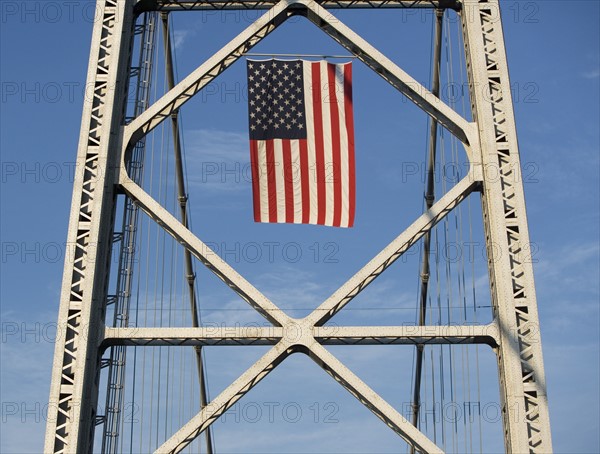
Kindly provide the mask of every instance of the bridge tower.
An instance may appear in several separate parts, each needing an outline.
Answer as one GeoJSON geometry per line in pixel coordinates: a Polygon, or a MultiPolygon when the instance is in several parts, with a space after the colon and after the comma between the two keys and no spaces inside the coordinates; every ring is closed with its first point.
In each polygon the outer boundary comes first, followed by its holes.
{"type": "Polygon", "coordinates": [[[119,452],[114,440],[122,408],[122,382],[128,347],[195,348],[202,403],[200,412],[161,443],[156,452],[180,452],[202,433],[206,433],[207,453],[214,449],[209,426],[290,355],[298,352],[307,355],[419,453],[443,451],[325,348],[326,345],[437,344],[484,344],[491,347],[497,359],[505,448],[506,453],[546,453],[552,450],[541,343],[532,265],[524,258],[529,238],[510,85],[498,0],[160,0],[98,0],[87,77],[91,96],[84,106],[77,159],[78,170],[74,186],[68,238],[71,249],[65,264],[49,406],[45,453],[92,453],[97,426],[103,426],[102,452],[119,452]],[[429,203],[425,212],[308,316],[297,320],[286,314],[189,230],[183,174],[178,174],[180,217],[174,216],[140,186],[139,177],[145,137],[164,121],[172,123],[176,153],[179,146],[177,117],[179,108],[288,19],[299,15],[306,18],[409,99],[464,145],[470,165],[468,173],[442,197],[429,203]],[[450,331],[441,326],[426,326],[424,317],[417,326],[355,327],[330,327],[326,323],[473,192],[481,193],[493,318],[490,324],[456,326],[450,331]],[[333,15],[336,10],[348,8],[375,9],[427,8],[455,10],[460,17],[471,104],[472,121],[464,118],[385,56],[333,15]],[[132,326],[128,317],[132,260],[137,216],[140,210],[184,247],[193,323],[186,327],[151,328],[132,326]],[[265,10],[264,14],[178,83],[174,80],[169,46],[165,47],[168,92],[150,105],[148,93],[152,69],[153,33],[167,25],[170,12],[213,10],[265,10]],[[234,327],[204,329],[197,318],[192,257],[207,267],[273,326],[251,330],[234,327]],[[211,401],[207,398],[203,381],[202,346],[270,345],[268,352],[211,401]],[[100,412],[99,390],[102,376],[108,376],[107,403],[100,412]],[[117,267],[111,258],[113,250],[120,251],[117,267]],[[134,49],[135,37],[141,35],[141,49],[134,49]]]}

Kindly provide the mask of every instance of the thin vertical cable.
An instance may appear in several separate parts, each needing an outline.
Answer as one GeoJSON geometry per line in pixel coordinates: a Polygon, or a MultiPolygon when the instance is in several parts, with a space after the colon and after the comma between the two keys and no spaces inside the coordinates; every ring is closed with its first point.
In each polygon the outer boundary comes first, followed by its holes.
{"type": "MultiPolygon", "coordinates": [[[[121,232],[118,236],[120,243],[120,251],[114,305],[112,327],[129,327],[130,301],[136,252],[138,213],[138,208],[129,198],[125,197],[121,232]]],[[[122,421],[125,384],[126,347],[122,346],[110,347],[108,362],[108,376],[101,453],[117,453],[119,445],[119,437],[123,427],[122,421]]],[[[141,34],[139,61],[137,68],[132,68],[132,79],[136,80],[136,86],[133,116],[137,116],[147,109],[152,78],[156,13],[144,13],[141,26],[136,27],[136,32],[141,34]]],[[[146,141],[144,137],[134,147],[126,162],[127,171],[131,179],[139,184],[142,180],[146,141]]]]}
{"type": "MultiPolygon", "coordinates": [[[[430,123],[430,131],[426,196],[425,194],[426,209],[429,210],[433,205],[435,198],[435,184],[434,179],[437,142],[437,122],[431,118],[430,123]]],[[[419,325],[424,326],[426,318],[427,296],[429,277],[429,261],[431,234],[429,230],[425,235],[423,245],[422,268],[420,277],[421,287],[420,285],[419,325]]],[[[440,82],[440,66],[442,35],[442,29],[444,10],[438,9],[436,12],[435,44],[433,63],[433,73],[432,92],[435,96],[439,96],[440,82]]],[[[413,426],[418,427],[420,403],[421,377],[423,365],[423,345],[417,345],[414,380],[414,385],[412,403],[412,422],[413,426]]],[[[411,454],[414,454],[415,450],[413,445],[410,450],[411,454]]]]}
{"type": "MultiPolygon", "coordinates": [[[[183,167],[179,122],[178,124],[179,111],[174,111],[171,116],[171,127],[174,144],[175,160],[175,166],[177,185],[177,191],[180,208],[180,217],[182,224],[187,228],[189,224],[187,206],[187,197],[183,167]]],[[[195,287],[196,275],[194,271],[191,253],[187,248],[184,251],[186,274],[188,281],[188,287],[193,327],[200,327],[200,322],[195,287]]],[[[166,74],[168,89],[172,89],[175,85],[173,65],[172,50],[170,35],[169,17],[168,13],[161,13],[163,29],[163,39],[166,64],[166,74]]],[[[200,392],[201,408],[207,407],[208,402],[206,387],[205,374],[202,355],[202,347],[195,347],[197,368],[200,387],[200,392]]],[[[210,427],[205,431],[207,454],[212,454],[213,450],[212,435],[212,431],[210,427]]]]}

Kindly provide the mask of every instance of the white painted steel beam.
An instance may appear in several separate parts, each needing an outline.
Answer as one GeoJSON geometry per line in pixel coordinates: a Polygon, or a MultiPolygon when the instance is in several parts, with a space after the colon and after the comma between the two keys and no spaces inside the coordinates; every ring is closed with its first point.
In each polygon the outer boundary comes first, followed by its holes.
{"type": "Polygon", "coordinates": [[[161,346],[205,346],[260,345],[276,345],[283,337],[283,328],[272,326],[268,327],[248,326],[241,326],[225,327],[220,326],[216,327],[182,328],[141,328],[137,327],[125,328],[106,328],[101,345],[102,349],[114,345],[161,346]]]}
{"type": "Polygon", "coordinates": [[[271,32],[293,14],[288,10],[294,0],[281,0],[220,50],[196,69],[158,100],[145,112],[125,127],[123,144],[126,149],[132,146],[137,141],[157,126],[213,80],[271,32]]]}
{"type": "Polygon", "coordinates": [[[401,326],[317,326],[313,327],[313,336],[321,345],[420,345],[447,344],[486,344],[493,348],[497,347],[498,329],[494,322],[486,325],[421,326],[409,325],[401,326]]]}
{"type": "Polygon", "coordinates": [[[154,454],[179,453],[198,436],[265,377],[291,353],[289,343],[282,341],[273,347],[234,382],[222,392],[194,417],[156,450],[154,454]]]}
{"type": "MultiPolygon", "coordinates": [[[[152,11],[156,10],[163,11],[187,11],[210,10],[247,10],[268,9],[277,3],[277,0],[139,0],[136,5],[136,12],[152,11]]],[[[459,10],[461,5],[459,1],[455,0],[374,0],[367,1],[346,0],[325,0],[320,4],[324,7],[330,9],[368,9],[401,8],[405,9],[409,8],[414,9],[448,8],[459,10]]]]}
{"type": "Polygon", "coordinates": [[[368,285],[399,258],[429,230],[441,220],[477,187],[479,180],[471,171],[445,195],[436,202],[432,207],[421,216],[335,292],[307,317],[314,325],[323,325],[344,307],[368,285]]]}
{"type": "Polygon", "coordinates": [[[365,64],[403,94],[410,100],[444,127],[465,145],[467,153],[470,157],[469,145],[477,143],[474,125],[466,120],[455,111],[413,78],[347,26],[330,12],[314,1],[306,0],[298,0],[298,3],[305,5],[306,9],[299,9],[299,13],[304,15],[319,28],[357,57],[365,64]]]}
{"type": "Polygon", "coordinates": [[[540,332],[523,187],[509,76],[498,0],[466,0],[461,14],[473,112],[478,128],[484,180],[482,200],[493,310],[500,330],[498,361],[506,451],[518,453],[550,453],[552,446],[540,332]]]}
{"type": "Polygon", "coordinates": [[[408,443],[423,453],[432,453],[442,454],[444,452],[415,427],[365,383],[352,372],[333,355],[321,345],[311,345],[307,353],[314,361],[389,427],[408,443]]]}
{"type": "Polygon", "coordinates": [[[463,143],[469,156],[473,154],[470,148],[477,142],[474,125],[466,120],[427,89],[317,3],[311,0],[281,0],[271,9],[185,78],[171,90],[158,100],[145,112],[125,127],[123,146],[127,150],[138,140],[157,126],[241,57],[245,53],[290,17],[297,14],[304,15],[312,22],[355,55],[362,61],[453,134],[463,143]]]}
{"type": "MultiPolygon", "coordinates": [[[[486,344],[494,348],[497,346],[498,328],[494,323],[489,325],[445,326],[358,326],[354,327],[320,326],[311,328],[311,333],[317,342],[323,345],[393,345],[458,344],[486,344]]],[[[148,346],[199,346],[276,345],[284,336],[284,327],[271,327],[249,326],[221,326],[194,328],[149,328],[145,327],[115,328],[106,328],[101,345],[102,349],[115,345],[148,346]]]]}
{"type": "MultiPolygon", "coordinates": [[[[465,177],[418,219],[331,296],[307,317],[314,325],[322,325],[338,312],[424,235],[430,229],[441,220],[479,185],[480,181],[475,172],[470,172],[465,177]]],[[[237,272],[180,222],[126,175],[124,168],[121,172],[120,182],[123,189],[140,207],[148,216],[154,220],[239,295],[268,320],[279,326],[283,326],[289,317],[237,272]]]]}
{"type": "Polygon", "coordinates": [[[299,352],[309,355],[312,359],[358,399],[364,405],[404,439],[424,453],[443,453],[440,449],[384,400],[320,345],[313,335],[313,328],[306,318],[299,320],[290,319],[282,330],[283,337],[274,347],[208,405],[157,449],[155,454],[172,453],[180,452],[236,402],[252,389],[264,377],[290,354],[299,352]]]}
{"type": "Polygon", "coordinates": [[[121,185],[123,189],[148,216],[156,222],[186,248],[203,264],[222,280],[264,317],[276,326],[283,326],[290,318],[236,271],[171,214],[134,182],[126,176],[123,168],[121,172],[121,185]]]}
{"type": "Polygon", "coordinates": [[[114,195],[115,173],[108,170],[118,167],[120,129],[123,119],[124,94],[128,71],[130,44],[133,37],[133,3],[119,0],[98,0],[93,33],[86,87],[90,88],[91,97],[87,97],[83,107],[81,131],[78,147],[77,166],[82,172],[76,172],[75,177],[63,277],[48,411],[44,453],[58,453],[91,452],[98,393],[97,382],[100,361],[96,337],[102,332],[106,305],[106,289],[114,220],[115,200],[114,195]]]}

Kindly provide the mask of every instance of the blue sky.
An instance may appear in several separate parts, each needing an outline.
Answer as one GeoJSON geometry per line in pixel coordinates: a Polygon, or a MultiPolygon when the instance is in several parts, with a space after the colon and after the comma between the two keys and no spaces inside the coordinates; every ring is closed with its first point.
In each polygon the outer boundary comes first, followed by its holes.
{"type": "MultiPolygon", "coordinates": [[[[600,453],[599,241],[600,3],[581,1],[503,1],[504,27],[521,155],[541,326],[555,452],[600,453]]],[[[75,160],[92,26],[92,1],[1,1],[0,31],[1,259],[1,453],[32,453],[42,451],[47,401],[75,160]]],[[[182,109],[193,230],[277,304],[299,317],[309,312],[414,220],[422,210],[423,170],[427,124],[426,116],[357,61],[354,82],[357,153],[357,221],[353,230],[252,223],[243,61],[237,63],[182,109]]],[[[392,452],[406,449],[389,430],[304,356],[294,355],[264,381],[223,420],[214,425],[218,452],[277,452],[281,442],[287,452],[392,452]],[[262,417],[252,417],[258,407],[262,417]]],[[[418,12],[344,11],[335,14],[419,81],[428,85],[431,17],[418,12]]],[[[419,253],[410,253],[363,293],[335,322],[339,324],[400,324],[414,319],[419,253]]],[[[256,16],[249,12],[175,15],[173,26],[180,79],[247,25],[256,16]]],[[[339,347],[330,349],[380,394],[399,407],[409,401],[412,349],[359,347],[355,350],[339,347]]],[[[347,54],[319,30],[299,19],[286,24],[256,48],[255,52],[347,54]]],[[[207,325],[264,322],[200,268],[202,318],[207,325]]],[[[451,222],[472,222],[475,245],[467,257],[466,228],[458,240],[468,277],[475,288],[484,321],[489,300],[481,237],[481,218],[478,198],[473,198],[451,222]]],[[[206,352],[211,396],[215,396],[265,350],[257,347],[206,352]]],[[[156,262],[181,270],[181,252],[167,256],[168,242],[143,218],[143,236],[139,268],[151,271],[140,283],[148,288],[158,284],[156,262]]],[[[166,131],[158,130],[149,141],[145,185],[167,208],[174,210],[172,184],[157,182],[173,163],[158,153],[162,143],[169,147],[166,131]]],[[[481,348],[480,378],[491,391],[482,391],[481,403],[498,402],[492,352],[481,348]]],[[[489,453],[499,449],[500,423],[493,417],[483,423],[489,453]]],[[[443,136],[447,162],[456,150],[449,137],[443,136]]],[[[449,188],[455,180],[439,174],[438,191],[449,188]]],[[[445,98],[462,113],[464,97],[445,98]]],[[[160,293],[179,300],[183,286],[160,293]]],[[[444,69],[446,96],[452,86],[444,69]]],[[[448,224],[446,231],[458,236],[458,228],[448,224]]],[[[461,76],[457,68],[453,80],[460,86],[461,76]]],[[[184,368],[184,359],[171,359],[184,368]]]]}

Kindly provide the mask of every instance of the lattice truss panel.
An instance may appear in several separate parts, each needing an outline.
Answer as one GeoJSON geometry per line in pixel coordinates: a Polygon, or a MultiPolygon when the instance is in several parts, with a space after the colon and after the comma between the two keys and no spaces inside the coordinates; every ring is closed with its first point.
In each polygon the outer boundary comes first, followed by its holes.
{"type": "Polygon", "coordinates": [[[502,239],[502,249],[489,255],[492,292],[497,319],[502,325],[502,348],[499,353],[499,362],[501,386],[512,391],[504,394],[503,409],[506,449],[515,452],[543,452],[551,450],[550,433],[537,309],[531,263],[524,259],[530,244],[529,240],[517,142],[501,24],[498,20],[498,3],[481,1],[467,4],[468,20],[463,21],[469,61],[472,91],[482,86],[488,101],[474,97],[473,112],[479,125],[484,169],[489,168],[497,169],[499,178],[488,179],[483,204],[487,234],[492,238],[502,239]],[[511,424],[518,420],[522,424],[511,424]]]}
{"type": "Polygon", "coordinates": [[[91,399],[82,400],[82,395],[92,396],[97,394],[93,377],[84,384],[83,377],[95,375],[97,353],[94,345],[98,327],[101,323],[102,314],[96,301],[104,301],[107,248],[99,246],[106,244],[110,230],[113,175],[107,170],[110,157],[108,136],[117,132],[113,118],[119,116],[120,96],[114,96],[125,54],[120,50],[129,46],[118,31],[132,23],[132,18],[117,0],[108,0],[99,4],[88,73],[88,87],[92,87],[91,100],[84,106],[77,164],[82,171],[75,178],[70,224],[67,244],[72,248],[65,269],[59,314],[61,342],[57,342],[53,367],[54,371],[48,415],[47,452],[74,452],[78,439],[87,440],[93,428],[95,400],[91,399]]]}
{"type": "MultiPolygon", "coordinates": [[[[74,245],[73,260],[66,265],[59,319],[64,341],[56,346],[45,452],[87,452],[93,450],[94,422],[106,425],[107,415],[96,411],[103,353],[116,347],[194,346],[199,371],[202,367],[201,348],[209,346],[266,346],[269,350],[211,401],[204,399],[198,413],[163,439],[155,452],[181,452],[289,356],[303,352],[412,447],[426,453],[444,452],[422,428],[416,427],[333,354],[325,345],[487,345],[497,353],[505,448],[507,452],[551,452],[551,444],[532,267],[527,260],[528,233],[508,74],[497,1],[338,1],[315,2],[310,0],[204,1],[146,0],[127,2],[98,0],[99,20],[95,27],[88,79],[94,85],[93,100],[84,112],[78,159],[85,170],[75,184],[69,240],[74,245]],[[469,170],[425,212],[309,314],[299,319],[289,316],[192,232],[187,221],[185,193],[178,192],[179,216],[143,185],[130,164],[137,145],[170,118],[176,131],[178,110],[289,18],[303,15],[419,107],[463,145],[469,170]],[[481,192],[493,313],[490,323],[452,326],[332,326],[330,321],[367,287],[473,193],[481,192]],[[194,257],[270,323],[270,327],[202,327],[198,320],[182,318],[181,327],[138,323],[134,328],[115,314],[113,326],[105,327],[103,320],[119,295],[108,295],[112,246],[118,193],[126,195],[132,210],[139,210],[184,248],[186,263],[194,257]],[[330,13],[327,8],[454,8],[461,17],[473,121],[467,120],[330,13]],[[168,92],[128,120],[126,104],[135,16],[150,11],[168,12],[213,9],[266,9],[266,13],[175,85],[171,79],[168,92]],[[498,169],[500,178],[489,178],[491,168],[498,169]]],[[[193,294],[195,274],[185,271],[191,290],[192,314],[196,304],[193,294]]],[[[111,367],[119,367],[119,360],[111,359],[111,367]]],[[[105,427],[104,436],[112,436],[105,427]]]]}

